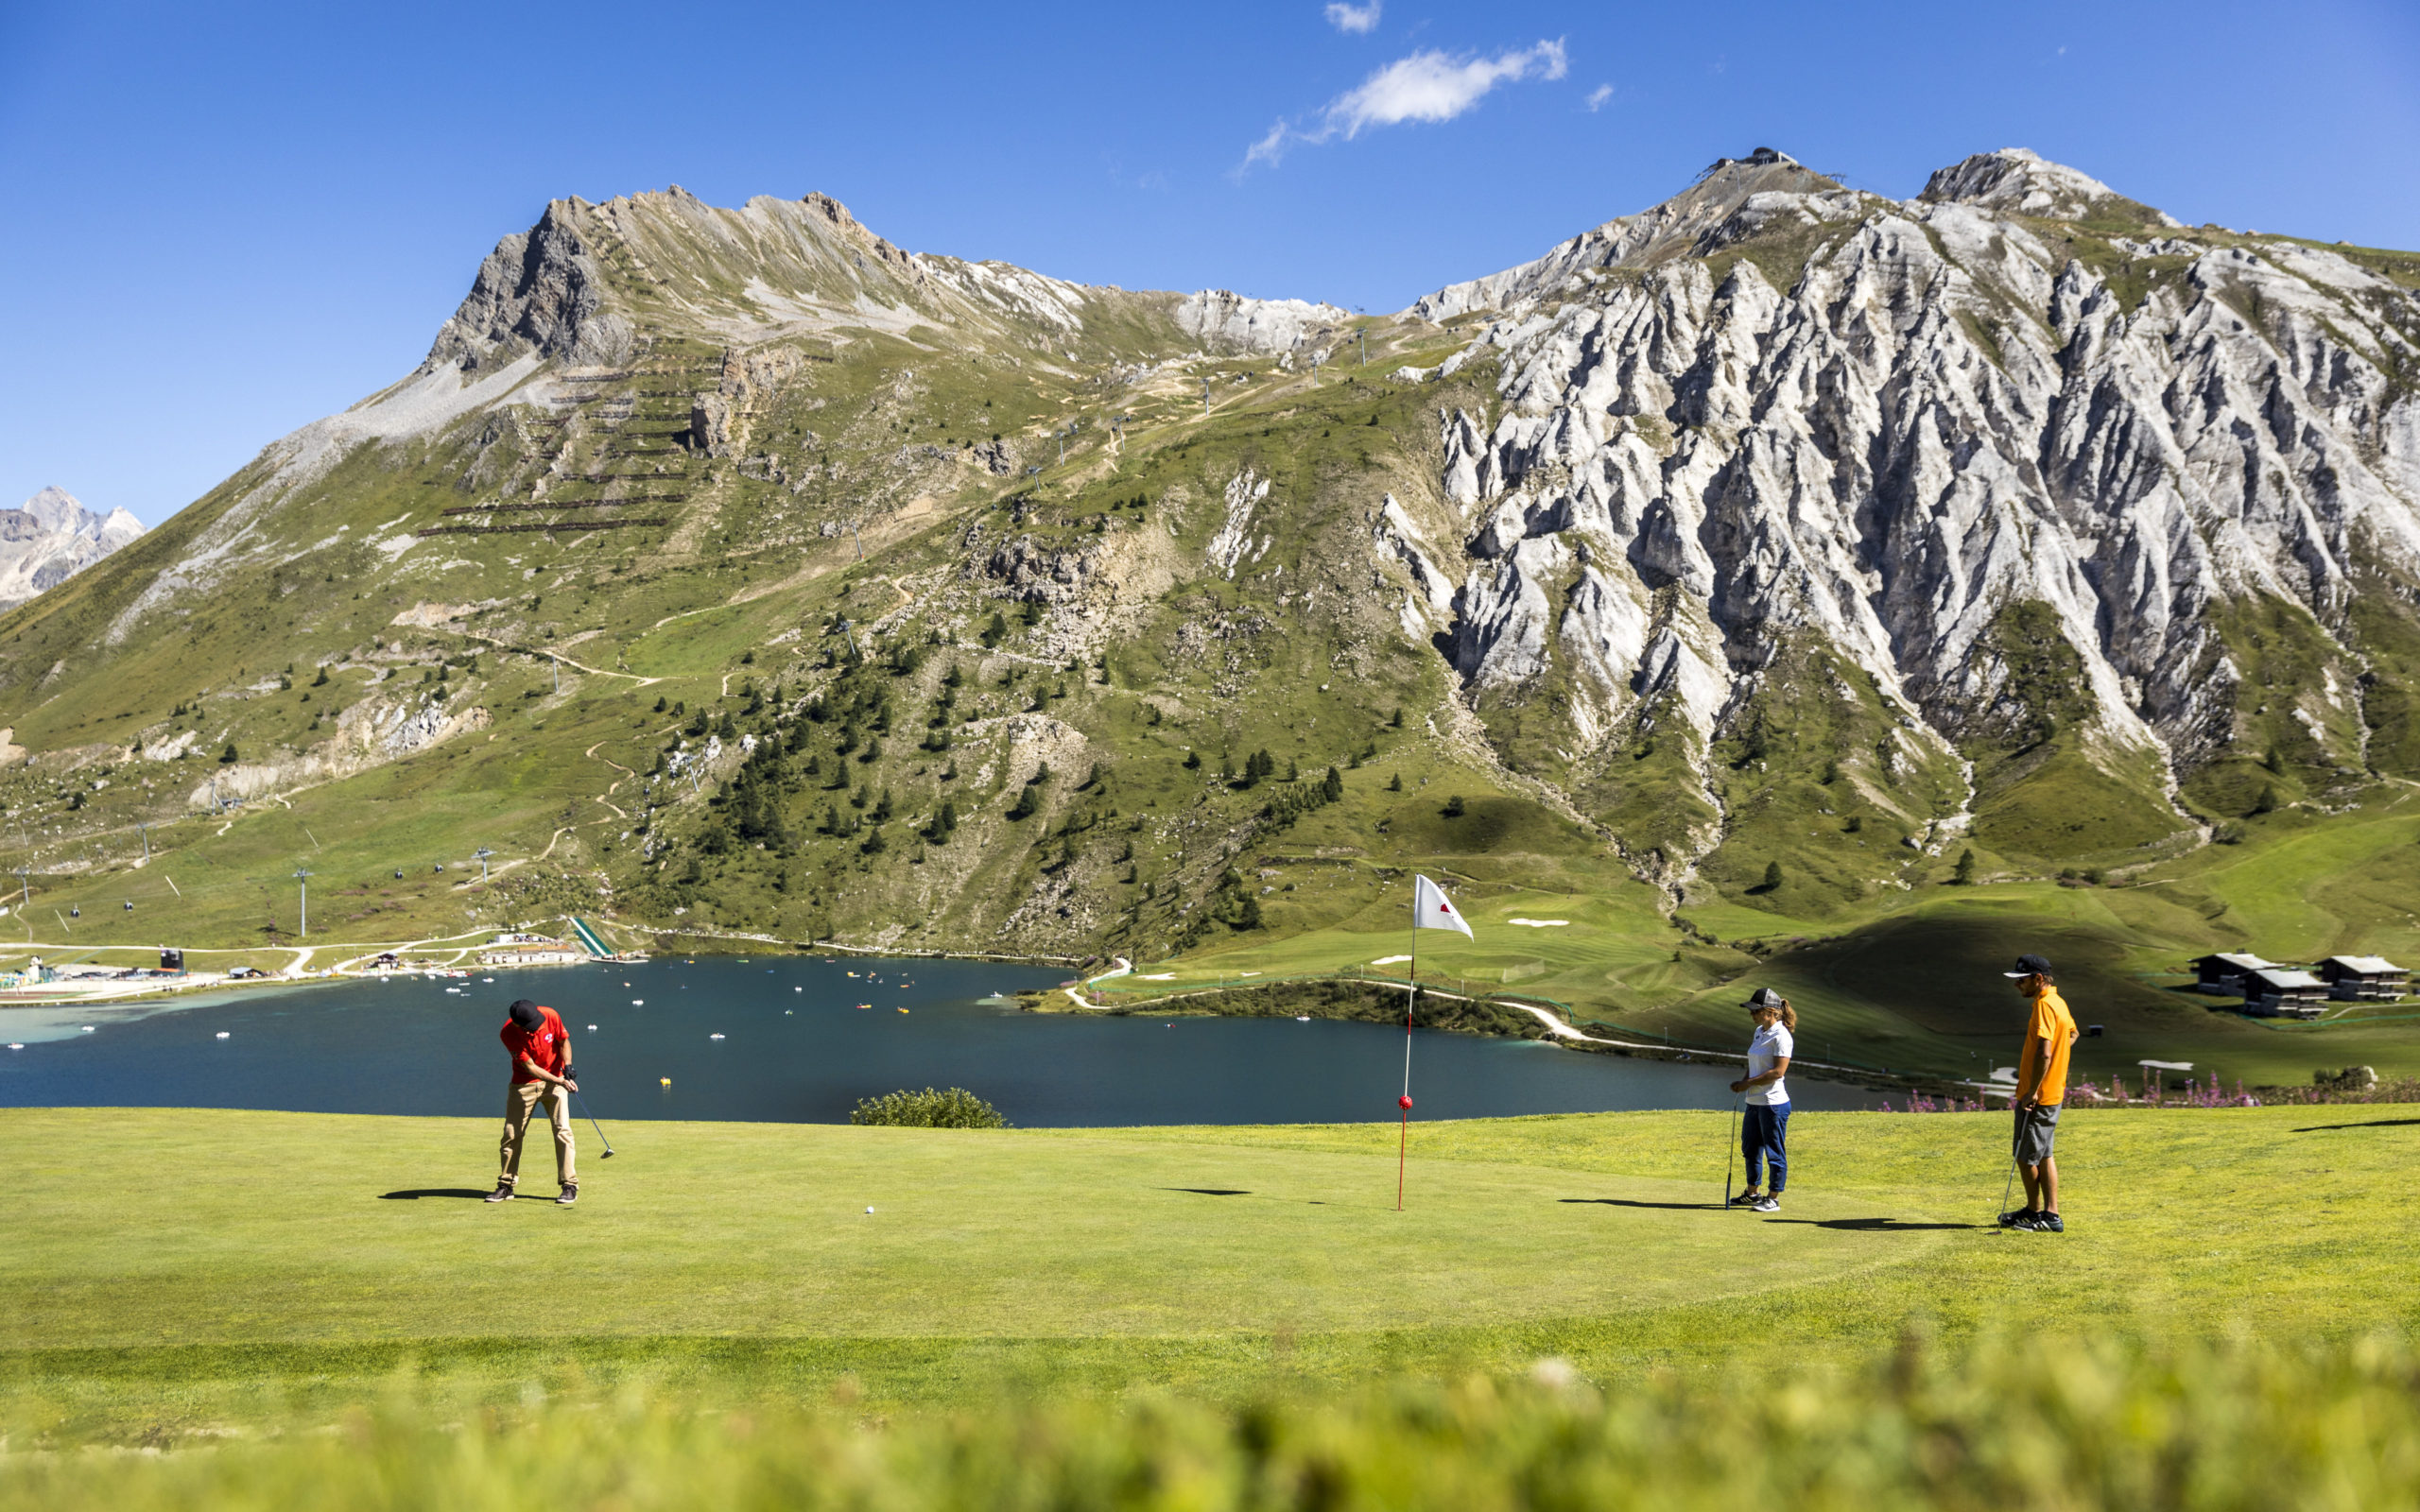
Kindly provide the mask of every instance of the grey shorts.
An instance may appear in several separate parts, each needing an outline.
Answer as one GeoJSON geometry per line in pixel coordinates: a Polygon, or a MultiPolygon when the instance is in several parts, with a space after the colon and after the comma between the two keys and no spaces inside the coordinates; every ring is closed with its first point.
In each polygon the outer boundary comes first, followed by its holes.
{"type": "Polygon", "coordinates": [[[2030,1108],[2015,1109],[2014,1148],[2015,1160],[2021,1164],[2033,1165],[2051,1159],[2061,1105],[2042,1105],[2030,1108]]]}

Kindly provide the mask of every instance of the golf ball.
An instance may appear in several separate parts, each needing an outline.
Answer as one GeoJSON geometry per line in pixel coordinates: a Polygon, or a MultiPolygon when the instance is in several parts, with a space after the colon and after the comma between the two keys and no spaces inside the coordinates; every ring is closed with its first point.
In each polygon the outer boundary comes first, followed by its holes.
{"type": "Polygon", "coordinates": [[[874,1209],[871,1205],[864,1210],[866,1214],[872,1214],[874,1212],[874,1209]]]}

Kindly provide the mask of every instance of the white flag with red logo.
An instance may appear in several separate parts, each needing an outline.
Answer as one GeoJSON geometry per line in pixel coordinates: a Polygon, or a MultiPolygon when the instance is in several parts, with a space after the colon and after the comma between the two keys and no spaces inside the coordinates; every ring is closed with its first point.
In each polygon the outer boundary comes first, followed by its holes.
{"type": "Polygon", "coordinates": [[[1425,876],[1416,876],[1415,896],[1415,927],[1455,930],[1473,938],[1471,927],[1440,887],[1425,876]]]}

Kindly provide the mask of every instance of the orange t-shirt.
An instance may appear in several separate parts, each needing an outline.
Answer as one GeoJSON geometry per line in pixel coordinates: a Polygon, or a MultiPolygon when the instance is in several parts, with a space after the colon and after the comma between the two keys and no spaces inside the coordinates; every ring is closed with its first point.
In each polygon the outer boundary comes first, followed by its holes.
{"type": "Polygon", "coordinates": [[[2042,1106],[2063,1105],[2076,1027],[2070,1013],[2054,986],[2045,984],[2033,1001],[2021,1052],[2017,1084],[2020,1089],[2033,1085],[2037,1068],[2041,1077],[2033,1099],[2042,1106]]]}

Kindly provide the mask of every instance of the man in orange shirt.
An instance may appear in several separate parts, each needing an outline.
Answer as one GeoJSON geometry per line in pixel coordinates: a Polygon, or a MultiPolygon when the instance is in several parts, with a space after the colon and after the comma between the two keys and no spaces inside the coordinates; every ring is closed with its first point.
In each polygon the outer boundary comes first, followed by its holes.
{"type": "Polygon", "coordinates": [[[538,1102],[547,1105],[553,1133],[561,1189],[557,1203],[569,1206],[577,1200],[577,1181],[569,1094],[578,1089],[572,1074],[568,1033],[556,1011],[527,999],[513,1002],[499,1036],[512,1062],[512,1081],[509,1090],[500,1151],[501,1170],[496,1189],[486,1200],[493,1203],[513,1199],[526,1130],[538,1102]]]}
{"type": "Polygon", "coordinates": [[[2053,982],[2050,964],[2041,955],[2029,954],[2018,956],[2014,970],[2003,974],[2017,981],[2018,990],[2031,1001],[2031,1009],[2020,1053],[2015,1100],[2014,1158],[2023,1177],[2026,1207],[1998,1216],[2002,1226],[2026,1231],[2065,1232],[2059,1211],[2057,1170],[2052,1152],[2057,1124],[2066,1092],[2071,1050],[2079,1035],[2074,1021],[2053,982]]]}

